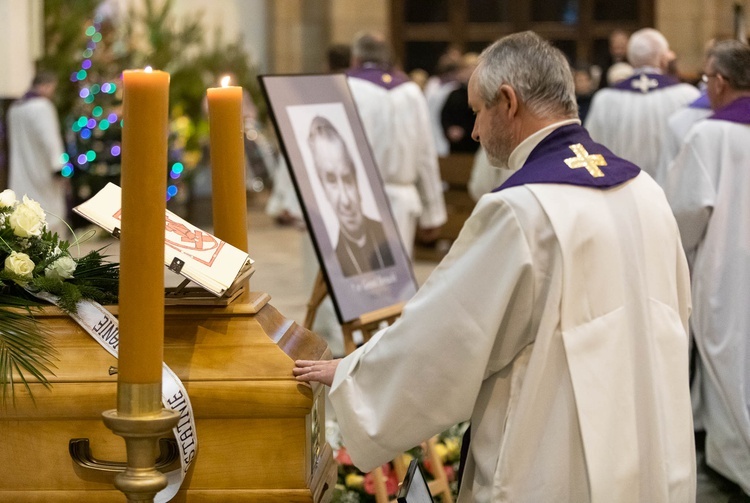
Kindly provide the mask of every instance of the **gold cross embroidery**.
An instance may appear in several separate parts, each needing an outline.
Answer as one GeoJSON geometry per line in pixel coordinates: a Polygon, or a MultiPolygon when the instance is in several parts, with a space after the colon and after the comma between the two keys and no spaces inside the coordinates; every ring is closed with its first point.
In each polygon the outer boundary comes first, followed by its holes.
{"type": "Polygon", "coordinates": [[[564,161],[571,169],[582,168],[586,168],[593,177],[603,177],[604,173],[598,167],[608,165],[602,155],[598,154],[589,154],[581,143],[568,146],[576,156],[576,157],[564,159],[564,161]]]}
{"type": "Polygon", "coordinates": [[[638,89],[644,94],[654,88],[658,88],[658,81],[655,79],[650,79],[646,74],[641,74],[639,79],[631,81],[631,85],[634,89],[638,89]]]}

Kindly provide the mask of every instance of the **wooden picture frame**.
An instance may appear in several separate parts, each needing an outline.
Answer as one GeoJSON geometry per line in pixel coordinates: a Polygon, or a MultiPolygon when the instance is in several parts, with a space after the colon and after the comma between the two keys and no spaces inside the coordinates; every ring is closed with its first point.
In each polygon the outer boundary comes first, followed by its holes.
{"type": "Polygon", "coordinates": [[[323,75],[263,75],[259,79],[303,212],[328,290],[340,323],[345,324],[359,319],[366,314],[403,304],[416,293],[417,287],[410,258],[405,252],[380,176],[344,74],[323,75]]]}

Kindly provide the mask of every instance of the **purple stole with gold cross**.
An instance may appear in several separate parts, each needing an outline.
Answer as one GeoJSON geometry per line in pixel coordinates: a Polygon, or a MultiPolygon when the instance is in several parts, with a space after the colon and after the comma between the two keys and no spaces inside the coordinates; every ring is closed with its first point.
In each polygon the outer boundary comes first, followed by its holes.
{"type": "Polygon", "coordinates": [[[632,76],[612,86],[613,89],[640,93],[645,94],[655,90],[659,90],[668,87],[679,84],[679,80],[673,76],[654,73],[637,73],[632,76]]]}
{"type": "Polygon", "coordinates": [[[532,150],[523,166],[492,192],[512,187],[533,183],[556,183],[604,189],[619,185],[637,176],[641,170],[634,164],[613,154],[609,149],[593,141],[587,131],[581,125],[573,124],[560,127],[546,137],[532,150]]]}

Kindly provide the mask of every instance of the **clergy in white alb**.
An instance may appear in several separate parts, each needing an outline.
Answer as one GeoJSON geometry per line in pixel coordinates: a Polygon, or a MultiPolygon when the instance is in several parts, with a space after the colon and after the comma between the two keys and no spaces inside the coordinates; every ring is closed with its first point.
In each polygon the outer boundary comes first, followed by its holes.
{"type": "Polygon", "coordinates": [[[678,155],[668,169],[665,190],[677,220],[686,252],[692,256],[692,291],[694,311],[691,320],[691,326],[700,361],[693,395],[696,402],[696,424],[700,423],[706,431],[706,461],[710,467],[739,485],[750,496],[750,312],[747,306],[750,292],[750,173],[750,47],[737,41],[723,41],[710,50],[706,73],[708,80],[707,92],[715,113],[691,129],[678,155]]]}
{"type": "Polygon", "coordinates": [[[612,87],[600,90],[594,96],[584,125],[594,140],[607,146],[617,155],[634,163],[654,177],[657,172],[669,116],[699,97],[700,92],[692,85],[679,82],[675,77],[665,74],[671,54],[666,40],[661,33],[647,27],[632,34],[628,44],[628,59],[636,71],[633,75],[612,87]]]}
{"type": "Polygon", "coordinates": [[[66,232],[65,220],[67,215],[66,194],[68,182],[61,174],[63,163],[62,156],[64,151],[57,111],[52,101],[57,85],[57,77],[53,74],[41,72],[35,76],[30,90],[21,98],[13,103],[8,110],[9,154],[9,186],[20,198],[25,195],[43,205],[46,211],[51,217],[47,219],[49,229],[62,235],[66,232]]]}
{"type": "Polygon", "coordinates": [[[704,91],[698,98],[686,106],[673,113],[667,120],[667,129],[664,135],[659,164],[654,177],[657,182],[663,187],[667,169],[678,153],[682,146],[683,141],[694,124],[704,119],[713,113],[711,109],[707,94],[704,91]]]}
{"type": "Polygon", "coordinates": [[[297,362],[297,379],[331,383],[330,396],[348,452],[356,465],[367,471],[460,421],[471,420],[471,436],[458,502],[553,502],[694,502],[696,469],[688,381],[689,277],[675,221],[661,189],[646,173],[593,141],[578,121],[572,76],[564,54],[533,33],[525,32],[503,38],[484,51],[469,84],[469,103],[477,115],[473,135],[496,163],[517,170],[498,190],[483,196],[445,259],[405,308],[400,319],[346,358],[329,362],[297,362]]]}
{"type": "Polygon", "coordinates": [[[447,221],[447,217],[437,157],[432,136],[427,104],[421,89],[404,74],[390,65],[390,51],[387,43],[381,35],[373,33],[361,33],[356,36],[352,45],[352,68],[347,73],[349,86],[377,165],[382,177],[386,194],[407,254],[411,257],[416,233],[419,227],[428,237],[436,237],[440,227],[447,221]]]}

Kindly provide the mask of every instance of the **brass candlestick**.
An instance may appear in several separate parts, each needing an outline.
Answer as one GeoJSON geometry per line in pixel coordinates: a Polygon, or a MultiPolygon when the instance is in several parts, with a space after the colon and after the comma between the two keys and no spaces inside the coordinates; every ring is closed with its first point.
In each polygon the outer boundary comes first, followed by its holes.
{"type": "Polygon", "coordinates": [[[179,419],[179,412],[161,408],[161,383],[141,384],[118,383],[118,409],[103,412],[103,421],[108,428],[125,439],[127,454],[126,470],[115,477],[115,487],[125,494],[128,502],[153,502],[156,494],[167,485],[167,477],[156,468],[155,463],[159,451],[158,446],[159,438],[170,434],[179,419]]]}

